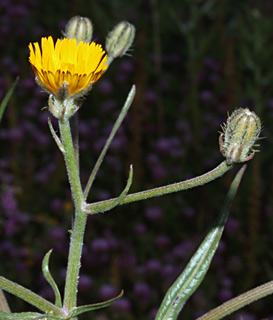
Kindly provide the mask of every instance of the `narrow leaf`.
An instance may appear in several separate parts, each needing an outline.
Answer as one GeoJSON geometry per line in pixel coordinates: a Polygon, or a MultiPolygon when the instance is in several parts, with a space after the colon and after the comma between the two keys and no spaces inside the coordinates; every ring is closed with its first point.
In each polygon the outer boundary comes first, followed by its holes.
{"type": "Polygon", "coordinates": [[[229,190],[225,203],[217,223],[210,231],[202,243],[193,256],[183,272],[169,289],[160,307],[155,320],[172,320],[177,319],[178,315],[188,299],[195,291],[199,286],[208,270],[212,259],[217,249],[230,208],[240,183],[241,179],[247,166],[243,166],[234,179],[229,190]]]}
{"type": "Polygon", "coordinates": [[[123,121],[133,101],[135,94],[136,90],[135,85],[133,85],[129,93],[121,111],[116,121],[110,134],[98,159],[90,176],[84,191],[84,196],[86,200],[90,190],[95,178],[98,171],[101,165],[109,147],[116,133],[123,121]]]}
{"type": "Polygon", "coordinates": [[[121,291],[121,293],[116,297],[112,299],[102,302],[94,304],[87,305],[78,307],[73,309],[69,316],[71,317],[75,317],[81,314],[91,311],[104,308],[109,306],[115,302],[117,300],[123,296],[123,291],[121,291]]]}
{"type": "Polygon", "coordinates": [[[62,317],[58,316],[54,316],[46,314],[42,314],[33,312],[12,313],[7,313],[0,311],[0,319],[3,320],[33,320],[52,319],[63,319],[62,317]]]}
{"type": "Polygon", "coordinates": [[[55,306],[55,305],[36,294],[29,290],[19,285],[18,284],[4,278],[5,277],[0,277],[0,288],[18,297],[32,305],[45,312],[58,315],[62,315],[63,313],[61,309],[55,306]]]}
{"type": "Polygon", "coordinates": [[[42,263],[42,267],[43,273],[45,278],[52,288],[54,292],[55,296],[55,305],[60,308],[62,307],[62,305],[61,296],[58,288],[56,283],[51,275],[50,271],[49,270],[49,262],[50,256],[52,252],[52,248],[45,256],[42,263]]]}
{"type": "Polygon", "coordinates": [[[266,283],[248,291],[232,299],[227,301],[221,305],[210,311],[204,315],[198,318],[197,320],[218,320],[223,318],[231,314],[249,304],[253,302],[263,298],[273,293],[273,281],[271,281],[266,283]]]}
{"type": "Polygon", "coordinates": [[[13,84],[5,96],[0,105],[0,122],[1,122],[3,114],[5,110],[10,98],[12,95],[17,84],[19,80],[19,77],[17,77],[13,84]]]}
{"type": "MultiPolygon", "coordinates": [[[[114,208],[120,204],[126,196],[127,195],[132,184],[133,176],[133,167],[134,166],[130,165],[129,177],[128,178],[126,185],[124,189],[118,198],[114,199],[116,200],[112,202],[110,202],[110,204],[101,211],[98,211],[101,212],[105,212],[110,210],[114,208]]],[[[89,213],[91,214],[98,213],[96,210],[95,212],[91,210],[89,212],[88,208],[88,204],[86,204],[85,211],[85,213],[89,213]]]]}
{"type": "Polygon", "coordinates": [[[55,130],[54,129],[50,118],[48,118],[48,123],[50,131],[59,149],[63,154],[64,152],[64,148],[61,141],[60,140],[60,139],[55,132],[55,130]]]}
{"type": "Polygon", "coordinates": [[[7,313],[0,311],[0,319],[3,320],[7,320],[20,319],[24,320],[41,319],[42,314],[38,313],[29,312],[19,313],[7,313]]]}

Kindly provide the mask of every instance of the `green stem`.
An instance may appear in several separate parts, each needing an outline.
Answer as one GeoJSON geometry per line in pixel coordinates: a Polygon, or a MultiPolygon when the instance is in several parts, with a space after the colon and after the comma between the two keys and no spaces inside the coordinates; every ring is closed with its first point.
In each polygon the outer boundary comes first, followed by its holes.
{"type": "Polygon", "coordinates": [[[82,209],[84,202],[84,198],[80,180],[78,167],[75,155],[72,136],[71,133],[69,121],[60,121],[59,122],[62,143],[64,150],[64,157],[68,176],[75,208],[75,219],[71,237],[66,279],[64,297],[64,308],[69,311],[76,306],[77,290],[79,273],[81,262],[82,248],[87,216],[83,214],[82,209]]]}
{"type": "Polygon", "coordinates": [[[255,301],[267,296],[273,293],[273,281],[271,281],[267,283],[257,287],[242,294],[235,298],[228,301],[216,308],[210,311],[204,315],[198,318],[197,320],[217,320],[221,319],[230,314],[255,301]]]}
{"type": "Polygon", "coordinates": [[[70,310],[76,306],[77,292],[79,273],[80,268],[84,234],[86,224],[87,216],[80,213],[81,214],[76,214],[75,218],[74,225],[71,237],[69,254],[67,270],[65,287],[64,300],[64,305],[63,303],[64,308],[70,310]]]}
{"type": "MultiPolygon", "coordinates": [[[[209,182],[221,176],[233,167],[224,160],[221,164],[212,170],[200,176],[184,181],[165,186],[152,189],[132,194],[126,196],[119,204],[125,204],[154,197],[163,195],[184,190],[199,186],[209,182]]],[[[92,214],[105,211],[118,199],[116,198],[107,200],[86,205],[84,211],[92,214]]]]}

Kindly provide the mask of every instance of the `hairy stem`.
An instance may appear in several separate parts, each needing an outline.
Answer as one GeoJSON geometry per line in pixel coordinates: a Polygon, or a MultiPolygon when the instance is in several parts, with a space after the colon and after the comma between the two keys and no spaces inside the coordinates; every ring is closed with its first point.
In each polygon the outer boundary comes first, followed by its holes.
{"type": "Polygon", "coordinates": [[[69,121],[59,121],[60,130],[62,143],[64,151],[64,158],[70,185],[75,208],[75,218],[71,236],[67,270],[64,297],[64,308],[69,311],[76,306],[77,290],[79,273],[81,262],[82,248],[87,216],[82,211],[82,207],[84,202],[84,198],[80,180],[78,165],[75,156],[73,141],[71,133],[69,121]]]}
{"type": "MultiPolygon", "coordinates": [[[[199,186],[209,182],[221,176],[233,167],[225,161],[218,166],[212,170],[200,176],[184,181],[172,184],[165,186],[152,189],[136,193],[127,195],[119,204],[125,204],[146,199],[184,190],[199,186]]],[[[106,211],[109,206],[114,202],[115,202],[117,198],[107,200],[86,205],[84,211],[92,214],[106,211]]]]}

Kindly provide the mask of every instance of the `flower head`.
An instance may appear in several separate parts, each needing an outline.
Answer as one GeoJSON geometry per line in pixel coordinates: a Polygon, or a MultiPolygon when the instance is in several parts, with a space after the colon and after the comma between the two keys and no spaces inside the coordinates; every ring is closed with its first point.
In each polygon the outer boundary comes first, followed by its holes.
{"type": "Polygon", "coordinates": [[[77,98],[85,94],[100,77],[107,68],[106,62],[107,60],[107,55],[100,45],[93,42],[91,43],[86,43],[81,40],[78,44],[76,39],[58,39],[55,45],[51,36],[47,38],[42,38],[41,45],[41,51],[39,44],[36,42],[33,47],[32,43],[29,44],[30,53],[29,60],[33,71],[37,77],[37,81],[45,91],[52,94],[58,98],[58,95],[77,98]]]}
{"type": "Polygon", "coordinates": [[[109,57],[113,59],[125,55],[132,44],[134,40],[135,36],[135,27],[131,24],[126,21],[122,21],[116,25],[113,30],[109,33],[107,37],[105,46],[109,57]]]}
{"type": "Polygon", "coordinates": [[[255,154],[258,150],[254,149],[257,144],[255,144],[259,137],[261,130],[261,122],[259,117],[253,112],[252,112],[247,108],[240,108],[235,110],[228,119],[226,124],[222,126],[223,131],[220,135],[219,139],[220,149],[222,153],[226,158],[228,163],[241,162],[245,162],[253,158],[255,154]]]}
{"type": "Polygon", "coordinates": [[[92,37],[93,33],[93,27],[91,22],[89,18],[85,17],[77,16],[73,16],[68,22],[66,26],[64,34],[65,38],[71,39],[75,38],[79,43],[81,41],[86,42],[91,42],[92,37]]]}

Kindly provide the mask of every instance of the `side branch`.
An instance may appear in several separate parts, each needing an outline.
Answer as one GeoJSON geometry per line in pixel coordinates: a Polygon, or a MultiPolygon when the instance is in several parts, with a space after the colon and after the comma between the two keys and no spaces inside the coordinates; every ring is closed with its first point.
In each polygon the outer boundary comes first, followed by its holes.
{"type": "MultiPolygon", "coordinates": [[[[152,189],[132,194],[127,195],[120,203],[120,205],[125,204],[132,202],[143,200],[150,198],[164,195],[196,187],[207,183],[216,179],[221,176],[233,167],[233,166],[225,161],[224,160],[221,164],[212,170],[200,176],[184,181],[152,189]]],[[[92,214],[103,212],[113,203],[118,199],[114,198],[104,201],[98,202],[91,204],[87,204],[84,211],[87,213],[92,214]]]]}

